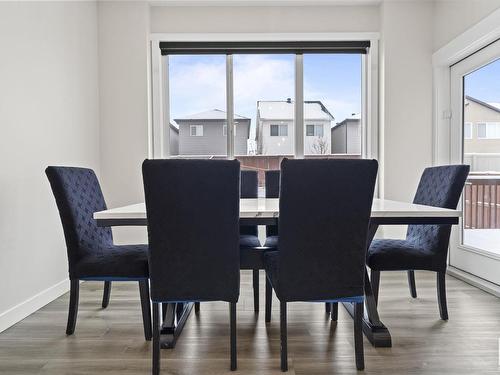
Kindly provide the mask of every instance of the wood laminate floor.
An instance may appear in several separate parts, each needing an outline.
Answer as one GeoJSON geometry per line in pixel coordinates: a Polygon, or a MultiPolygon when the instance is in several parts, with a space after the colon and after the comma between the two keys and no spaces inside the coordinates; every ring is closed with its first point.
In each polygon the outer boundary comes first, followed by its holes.
{"type": "MultiPolygon", "coordinates": [[[[410,299],[405,272],[385,272],[381,278],[380,313],[382,321],[391,329],[393,348],[373,348],[365,338],[365,374],[499,374],[500,300],[452,277],[448,277],[448,302],[450,319],[447,323],[440,320],[436,300],[435,278],[433,273],[416,272],[418,299],[410,299]]],[[[64,295],[9,329],[0,334],[0,374],[151,374],[150,343],[144,341],[137,283],[113,283],[110,306],[106,310],[101,309],[102,283],[86,282],[80,288],[80,308],[75,334],[69,337],[65,335],[68,295],[64,295]]],[[[356,374],[353,344],[353,323],[344,309],[339,307],[339,323],[331,323],[325,313],[323,304],[294,303],[289,305],[289,374],[356,374]]],[[[174,350],[162,350],[162,374],[229,374],[229,311],[227,303],[202,303],[200,315],[192,313],[174,350]]],[[[277,299],[273,301],[272,322],[267,326],[264,321],[264,275],[261,271],[261,313],[254,315],[250,272],[242,271],[241,299],[238,305],[238,370],[235,374],[279,374],[279,316],[277,299]]]]}

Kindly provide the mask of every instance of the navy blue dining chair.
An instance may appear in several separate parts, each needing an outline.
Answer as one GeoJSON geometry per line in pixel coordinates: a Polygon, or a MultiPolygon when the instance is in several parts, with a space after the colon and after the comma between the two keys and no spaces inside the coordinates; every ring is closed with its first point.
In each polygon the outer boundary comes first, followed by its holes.
{"type": "Polygon", "coordinates": [[[362,323],[364,296],[364,279],[367,236],[378,164],[375,160],[335,160],[329,159],[307,160],[292,160],[284,159],[281,164],[280,208],[279,225],[279,250],[266,253],[264,257],[266,274],[280,302],[281,368],[283,372],[288,370],[287,352],[287,303],[301,301],[331,303],[346,302],[354,303],[354,335],[356,366],[360,371],[364,366],[362,323]]]}
{"type": "Polygon", "coordinates": [[[149,238],[149,265],[151,289],[151,297],[153,304],[153,374],[157,375],[160,371],[160,304],[166,303],[216,301],[230,302],[230,324],[231,370],[236,370],[236,306],[239,296],[240,273],[239,242],[240,229],[239,222],[240,163],[236,160],[145,160],[142,167],[149,238]]]}
{"type": "MultiPolygon", "coordinates": [[[[267,170],[265,173],[265,198],[279,198],[280,184],[280,170],[267,170]]],[[[270,251],[277,250],[278,246],[278,225],[266,225],[266,239],[264,245],[270,251]]],[[[265,322],[269,323],[271,319],[272,297],[272,287],[267,277],[266,279],[265,290],[265,322]]]]}
{"type": "MultiPolygon", "coordinates": [[[[439,310],[441,319],[448,320],[445,280],[449,242],[451,230],[451,225],[409,225],[407,232],[406,239],[402,240],[392,239],[374,239],[367,253],[367,264],[371,270],[371,281],[375,299],[378,300],[378,295],[381,271],[407,271],[410,293],[413,298],[417,298],[414,270],[420,270],[433,271],[437,273],[437,290],[439,310]]],[[[469,165],[449,165],[436,167],[426,168],[422,175],[414,198],[413,203],[443,208],[456,209],[469,171],[469,165]]]]}
{"type": "MultiPolygon", "coordinates": [[[[254,312],[259,312],[259,272],[263,249],[261,248],[261,244],[258,235],[258,225],[240,225],[240,268],[245,269],[252,270],[252,277],[254,301],[254,312]]],[[[257,171],[247,170],[242,170],[240,178],[240,198],[258,198],[258,175],[257,171]]]]}
{"type": "Polygon", "coordinates": [[[108,307],[112,281],[135,281],[139,283],[145,340],[151,340],[151,317],[148,276],[147,245],[114,245],[111,228],[98,227],[93,217],[94,212],[107,209],[103,195],[96,175],[93,170],[84,168],[48,166],[45,171],[51,186],[59,212],[63,228],[66,243],[69,267],[70,289],[70,302],[66,334],[70,335],[74,333],[77,317],[79,297],[79,284],[81,280],[92,281],[105,281],[102,307],[108,307]]]}

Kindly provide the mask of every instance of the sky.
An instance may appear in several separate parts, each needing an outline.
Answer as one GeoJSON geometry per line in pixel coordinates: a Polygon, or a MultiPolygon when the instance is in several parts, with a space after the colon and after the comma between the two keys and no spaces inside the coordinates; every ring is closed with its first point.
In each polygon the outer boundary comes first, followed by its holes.
{"type": "Polygon", "coordinates": [[[487,65],[465,76],[464,83],[464,90],[466,95],[471,96],[484,102],[493,102],[500,103],[500,58],[487,65]]]}
{"type": "MultiPolygon", "coordinates": [[[[170,110],[172,119],[213,109],[226,110],[225,92],[226,88],[225,76],[226,62],[225,55],[174,55],[169,58],[170,110]]],[[[320,100],[335,118],[335,122],[340,122],[354,113],[359,114],[361,109],[361,54],[305,54],[304,59],[304,100],[320,100]]],[[[255,54],[251,55],[233,55],[234,113],[252,119],[252,135],[255,131],[255,123],[257,100],[279,100],[294,99],[295,84],[294,61],[296,55],[280,54],[269,55],[255,54]]]]}

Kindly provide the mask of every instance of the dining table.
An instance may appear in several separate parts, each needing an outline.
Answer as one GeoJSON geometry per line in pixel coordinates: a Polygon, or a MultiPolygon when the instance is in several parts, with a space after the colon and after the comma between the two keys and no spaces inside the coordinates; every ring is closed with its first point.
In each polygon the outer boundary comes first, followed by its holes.
{"type": "MultiPolygon", "coordinates": [[[[461,214],[461,210],[448,209],[405,202],[383,199],[374,199],[373,201],[367,239],[367,248],[369,247],[380,225],[458,225],[461,214]]],[[[383,324],[380,318],[367,269],[365,269],[365,279],[364,283],[365,297],[365,305],[363,323],[363,333],[374,347],[392,347],[392,342],[389,328],[383,324]]],[[[277,225],[279,220],[279,198],[257,198],[247,199],[241,198],[240,203],[240,225],[277,225]]],[[[95,212],[93,216],[98,226],[108,227],[119,226],[147,226],[146,208],[144,202],[95,212]]],[[[161,338],[162,348],[173,348],[177,340],[180,336],[185,323],[193,307],[194,303],[167,303],[164,307],[163,313],[164,317],[161,332],[161,338]]],[[[343,303],[345,308],[352,317],[354,315],[353,306],[349,303],[343,303]]]]}

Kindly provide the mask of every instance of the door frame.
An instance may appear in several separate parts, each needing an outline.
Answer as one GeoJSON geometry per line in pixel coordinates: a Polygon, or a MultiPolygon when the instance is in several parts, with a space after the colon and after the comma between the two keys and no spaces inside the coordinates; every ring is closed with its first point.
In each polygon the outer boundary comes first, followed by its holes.
{"type": "MultiPolygon", "coordinates": [[[[452,122],[454,115],[462,116],[462,111],[452,109],[451,66],[472,55],[500,38],[500,8],[454,39],[434,53],[432,57],[433,67],[433,155],[432,159],[434,165],[450,164],[461,160],[457,160],[457,132],[457,128],[453,129],[452,122]]],[[[500,297],[500,290],[499,286],[450,266],[447,272],[453,275],[500,297]]],[[[450,253],[458,250],[456,237],[461,234],[461,223],[453,229],[450,253]]],[[[460,141],[458,150],[460,153],[462,149],[460,141]]],[[[461,126],[458,130],[461,137],[461,126]]]]}
{"type": "MultiPolygon", "coordinates": [[[[455,164],[459,163],[463,163],[463,126],[464,120],[463,116],[464,112],[464,77],[469,74],[499,59],[500,59],[500,39],[499,39],[450,67],[450,100],[451,116],[450,139],[450,161],[455,164]]],[[[466,272],[468,272],[500,286],[500,276],[497,271],[500,267],[500,255],[489,252],[463,243],[463,222],[461,218],[458,228],[453,231],[450,242],[449,264],[454,267],[466,272]]],[[[459,206],[463,208],[463,202],[461,201],[459,206]]]]}

